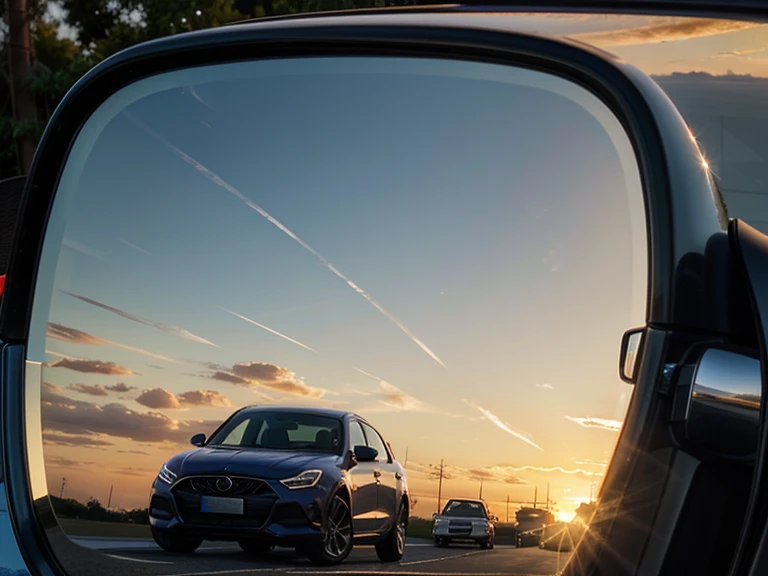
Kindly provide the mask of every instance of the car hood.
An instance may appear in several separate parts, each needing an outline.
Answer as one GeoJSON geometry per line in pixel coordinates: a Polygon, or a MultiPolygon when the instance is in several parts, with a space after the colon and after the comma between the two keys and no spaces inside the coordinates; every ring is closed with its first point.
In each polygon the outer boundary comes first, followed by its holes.
{"type": "Polygon", "coordinates": [[[167,466],[181,477],[193,475],[216,474],[224,474],[250,476],[272,479],[282,479],[309,469],[327,470],[330,466],[337,466],[340,460],[340,456],[329,454],[320,454],[260,449],[227,449],[202,447],[176,456],[168,462],[167,466]]]}
{"type": "Polygon", "coordinates": [[[488,522],[488,519],[474,516],[446,516],[442,515],[438,517],[441,519],[453,521],[458,520],[463,522],[466,521],[470,521],[479,523],[482,522],[488,522]]]}

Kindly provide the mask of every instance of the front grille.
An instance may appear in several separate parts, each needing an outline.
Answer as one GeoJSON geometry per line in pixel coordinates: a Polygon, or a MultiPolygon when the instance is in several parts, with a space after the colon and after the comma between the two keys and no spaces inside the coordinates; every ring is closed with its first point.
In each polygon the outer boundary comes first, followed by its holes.
{"type": "Polygon", "coordinates": [[[278,497],[266,482],[258,479],[230,477],[232,485],[227,491],[220,491],[215,483],[221,476],[193,477],[183,479],[175,485],[172,492],[183,523],[226,528],[259,528],[266,522],[278,497]],[[201,497],[207,495],[221,497],[234,497],[242,499],[244,503],[242,515],[201,512],[201,497]]]}
{"type": "Polygon", "coordinates": [[[451,520],[449,524],[449,534],[454,535],[469,535],[472,531],[472,521],[456,520],[451,520]]]}
{"type": "Polygon", "coordinates": [[[274,492],[267,483],[262,480],[253,478],[241,477],[209,476],[201,476],[197,477],[191,477],[184,479],[177,484],[175,489],[182,490],[207,495],[230,496],[259,495],[274,494],[274,492]],[[232,483],[231,487],[225,490],[218,489],[217,482],[225,486],[228,484],[218,481],[228,478],[232,483]]]}

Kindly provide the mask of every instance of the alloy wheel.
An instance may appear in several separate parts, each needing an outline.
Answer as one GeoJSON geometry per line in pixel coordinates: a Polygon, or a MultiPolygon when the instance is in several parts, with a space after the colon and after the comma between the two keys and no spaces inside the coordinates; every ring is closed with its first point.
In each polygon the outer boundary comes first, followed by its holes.
{"type": "Polygon", "coordinates": [[[343,556],[346,552],[352,538],[352,526],[349,508],[344,500],[335,495],[329,509],[328,518],[328,525],[325,537],[324,546],[326,554],[334,559],[343,556]]]}

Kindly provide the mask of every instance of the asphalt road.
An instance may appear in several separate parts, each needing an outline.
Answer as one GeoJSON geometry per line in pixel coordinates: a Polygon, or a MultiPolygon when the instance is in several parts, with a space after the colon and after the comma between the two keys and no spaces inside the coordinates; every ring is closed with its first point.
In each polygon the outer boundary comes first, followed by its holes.
{"type": "Polygon", "coordinates": [[[160,550],[152,541],[73,538],[74,542],[108,558],[111,574],[132,574],[138,570],[149,576],[203,576],[291,574],[297,576],[308,576],[318,574],[391,574],[430,575],[445,574],[453,576],[476,575],[530,576],[557,574],[563,567],[570,554],[530,548],[517,549],[513,547],[500,546],[493,550],[483,551],[473,546],[458,546],[447,549],[435,547],[430,541],[409,540],[403,560],[392,565],[379,562],[372,547],[357,547],[342,565],[329,568],[317,568],[310,565],[304,558],[298,557],[292,549],[278,549],[267,555],[256,557],[243,553],[236,544],[217,542],[206,543],[192,555],[173,554],[160,550]]]}

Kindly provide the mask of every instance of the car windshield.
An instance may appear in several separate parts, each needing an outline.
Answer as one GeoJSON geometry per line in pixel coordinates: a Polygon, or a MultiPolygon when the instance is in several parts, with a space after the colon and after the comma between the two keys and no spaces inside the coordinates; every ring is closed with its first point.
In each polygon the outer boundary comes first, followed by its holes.
{"type": "Polygon", "coordinates": [[[341,450],[341,421],[334,417],[298,412],[245,412],[235,416],[213,435],[206,446],[216,448],[252,448],[293,451],[313,451],[339,454],[341,450]]]}
{"type": "Polygon", "coordinates": [[[487,518],[482,504],[476,502],[462,501],[450,501],[443,510],[443,515],[451,517],[466,517],[487,518]]]}

